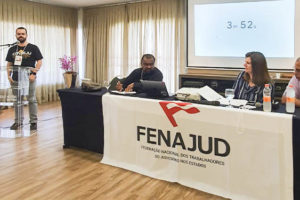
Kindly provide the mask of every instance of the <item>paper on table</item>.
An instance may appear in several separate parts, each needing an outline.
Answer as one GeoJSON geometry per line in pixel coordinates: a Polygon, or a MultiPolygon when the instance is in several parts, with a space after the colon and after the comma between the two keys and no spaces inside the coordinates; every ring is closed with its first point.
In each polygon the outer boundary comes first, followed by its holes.
{"type": "MultiPolygon", "coordinates": [[[[199,94],[204,98],[209,101],[219,101],[221,105],[229,105],[229,100],[225,98],[221,95],[216,92],[211,88],[208,86],[204,86],[198,90],[199,94]]],[[[232,99],[230,102],[231,105],[237,107],[244,106],[246,105],[248,101],[247,100],[239,99],[232,99]]]]}
{"type": "Polygon", "coordinates": [[[201,88],[198,91],[200,95],[204,98],[209,101],[217,101],[221,99],[224,99],[224,97],[219,94],[211,88],[209,86],[205,86],[201,88]]]}
{"type": "MultiPolygon", "coordinates": [[[[237,107],[244,106],[246,105],[248,101],[243,99],[232,99],[230,102],[231,105],[237,107]]],[[[219,100],[217,101],[219,101],[221,105],[229,105],[229,100],[224,98],[219,100]]]]}
{"type": "Polygon", "coordinates": [[[130,92],[120,91],[114,90],[109,91],[112,93],[124,95],[129,95],[136,94],[136,92],[134,91],[130,92]]]}

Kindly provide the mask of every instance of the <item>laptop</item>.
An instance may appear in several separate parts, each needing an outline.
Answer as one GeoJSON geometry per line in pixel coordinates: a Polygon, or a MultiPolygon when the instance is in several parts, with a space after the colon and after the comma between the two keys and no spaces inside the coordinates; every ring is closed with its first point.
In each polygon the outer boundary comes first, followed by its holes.
{"type": "Polygon", "coordinates": [[[166,87],[165,83],[161,81],[157,81],[141,80],[142,87],[144,92],[150,97],[169,97],[169,94],[166,87]]]}

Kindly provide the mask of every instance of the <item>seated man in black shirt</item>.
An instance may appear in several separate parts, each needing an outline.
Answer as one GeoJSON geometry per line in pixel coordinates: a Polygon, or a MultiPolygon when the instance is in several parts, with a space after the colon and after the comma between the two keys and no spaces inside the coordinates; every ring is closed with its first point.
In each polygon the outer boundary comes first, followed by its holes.
{"type": "Polygon", "coordinates": [[[132,91],[141,92],[142,92],[142,88],[140,80],[141,80],[162,81],[163,77],[163,75],[159,69],[154,66],[155,62],[155,57],[151,54],[144,54],[141,59],[141,68],[136,69],[127,77],[121,83],[119,80],[116,86],[116,89],[120,91],[124,90],[128,92],[132,91]]]}

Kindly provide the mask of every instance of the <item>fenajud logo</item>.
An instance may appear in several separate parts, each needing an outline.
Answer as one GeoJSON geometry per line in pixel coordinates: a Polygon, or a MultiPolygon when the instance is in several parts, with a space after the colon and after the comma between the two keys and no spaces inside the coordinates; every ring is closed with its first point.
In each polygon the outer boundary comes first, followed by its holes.
{"type": "Polygon", "coordinates": [[[175,120],[174,115],[176,113],[180,111],[184,111],[189,114],[193,114],[198,113],[201,111],[195,107],[185,108],[181,108],[188,105],[192,105],[191,103],[183,102],[177,102],[165,101],[161,101],[163,102],[159,102],[159,103],[169,120],[173,126],[173,127],[177,127],[178,126],[175,120]],[[176,104],[176,106],[169,108],[166,106],[169,104],[176,104]]]}

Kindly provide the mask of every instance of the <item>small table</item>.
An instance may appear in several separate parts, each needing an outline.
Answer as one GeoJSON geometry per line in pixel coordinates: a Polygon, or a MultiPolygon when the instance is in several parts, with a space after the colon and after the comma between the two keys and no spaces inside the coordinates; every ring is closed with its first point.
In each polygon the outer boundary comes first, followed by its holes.
{"type": "Polygon", "coordinates": [[[103,154],[103,135],[104,131],[103,124],[102,97],[107,91],[106,87],[99,91],[93,92],[85,92],[78,88],[72,88],[68,89],[60,89],[56,91],[59,93],[62,109],[63,124],[64,134],[64,143],[63,148],[68,148],[72,146],[82,148],[99,153],[103,154]]]}

